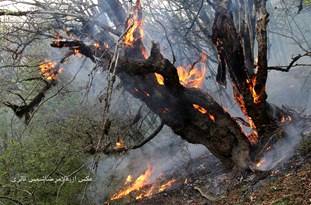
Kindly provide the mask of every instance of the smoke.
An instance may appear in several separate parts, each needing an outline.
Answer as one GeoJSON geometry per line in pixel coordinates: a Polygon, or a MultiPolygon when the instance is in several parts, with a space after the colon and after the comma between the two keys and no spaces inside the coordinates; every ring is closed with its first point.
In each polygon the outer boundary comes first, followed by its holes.
{"type": "MultiPolygon", "coordinates": [[[[269,65],[271,66],[288,65],[292,59],[292,57],[305,52],[304,49],[309,50],[311,49],[310,43],[310,35],[306,35],[311,29],[308,19],[310,19],[310,13],[304,13],[297,16],[297,12],[295,9],[289,10],[288,6],[294,7],[298,6],[292,2],[285,4],[276,0],[271,2],[269,9],[271,16],[269,39],[269,65]]],[[[285,105],[295,109],[304,110],[304,114],[310,114],[311,109],[310,90],[310,67],[293,67],[290,72],[286,72],[270,71],[267,84],[268,101],[279,106],[285,105]]],[[[271,170],[286,162],[290,158],[294,155],[302,139],[302,135],[303,129],[302,122],[296,122],[294,121],[285,126],[283,138],[278,140],[279,141],[268,150],[257,165],[256,169],[263,171],[271,170]]],[[[300,59],[299,63],[304,64],[310,64],[311,60],[309,57],[300,59]]]]}
{"type": "Polygon", "coordinates": [[[116,192],[122,187],[128,175],[132,176],[135,178],[144,173],[148,166],[152,166],[152,175],[148,182],[148,183],[152,184],[158,180],[163,181],[168,180],[175,176],[174,172],[178,169],[178,177],[182,178],[182,177],[187,175],[187,171],[184,166],[190,161],[198,157],[208,153],[205,147],[198,145],[191,145],[186,143],[174,134],[169,127],[164,127],[157,137],[140,149],[130,151],[123,155],[107,156],[103,156],[101,161],[100,161],[97,169],[95,182],[89,191],[89,195],[96,200],[96,204],[101,204],[106,201],[116,192]]]}
{"type": "Polygon", "coordinates": [[[301,124],[302,123],[297,123],[293,122],[285,127],[284,132],[285,130],[285,134],[282,139],[279,139],[276,144],[272,145],[272,148],[267,152],[264,155],[260,161],[257,167],[257,170],[263,171],[267,171],[272,169],[276,167],[282,163],[287,161],[289,158],[293,156],[302,139],[302,135],[301,133],[303,128],[301,124]]]}

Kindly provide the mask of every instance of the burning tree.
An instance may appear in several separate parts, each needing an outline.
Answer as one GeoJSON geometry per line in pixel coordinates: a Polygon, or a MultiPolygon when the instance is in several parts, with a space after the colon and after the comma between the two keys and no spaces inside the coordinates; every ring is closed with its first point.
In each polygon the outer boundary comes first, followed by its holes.
{"type": "MultiPolygon", "coordinates": [[[[197,10],[196,14],[186,11],[186,15],[191,20],[190,27],[181,32],[182,40],[192,44],[191,38],[199,38],[189,34],[194,27],[202,31],[199,37],[209,44],[210,50],[203,52],[199,60],[193,60],[193,65],[183,66],[175,66],[176,58],[171,40],[167,37],[172,53],[172,62],[161,53],[159,44],[153,42],[149,53],[143,42],[144,35],[143,24],[143,8],[140,0],[130,7],[130,13],[127,17],[125,9],[129,6],[117,0],[99,0],[98,5],[94,5],[89,1],[82,5],[78,6],[69,13],[61,12],[63,8],[38,2],[30,5],[34,6],[33,10],[12,12],[6,11],[0,12],[3,15],[23,16],[27,18],[39,16],[50,16],[54,18],[53,24],[42,24],[50,30],[57,31],[57,35],[52,37],[46,34],[43,29],[39,27],[25,31],[33,34],[32,39],[27,39],[30,44],[39,36],[48,36],[54,39],[50,46],[57,48],[65,48],[69,50],[58,64],[47,63],[40,66],[43,79],[47,85],[30,104],[18,105],[8,102],[4,102],[7,106],[11,107],[17,115],[28,119],[32,111],[41,101],[47,91],[57,83],[57,76],[60,72],[59,64],[63,63],[73,55],[82,55],[89,59],[96,65],[95,70],[100,68],[107,71],[109,80],[104,113],[109,112],[111,95],[116,78],[119,78],[123,86],[131,95],[145,103],[162,121],[161,126],[150,136],[141,143],[133,147],[126,147],[121,139],[117,141],[115,151],[140,147],[152,139],[160,131],[164,124],[168,126],[178,135],[190,143],[201,144],[205,146],[228,167],[236,166],[241,169],[256,168],[256,163],[268,147],[280,137],[284,135],[284,129],[291,121],[298,121],[298,117],[278,107],[267,102],[266,84],[269,70],[289,71],[301,57],[311,56],[311,52],[306,49],[304,54],[297,55],[288,66],[268,66],[268,39],[267,28],[269,21],[269,14],[266,7],[266,0],[252,0],[236,2],[227,0],[217,1],[202,1],[193,5],[197,10]],[[207,58],[218,62],[217,81],[221,86],[232,85],[234,98],[243,113],[244,118],[234,118],[229,111],[218,102],[209,94],[199,89],[205,79],[207,58]],[[104,23],[100,22],[98,17],[104,14],[104,23]],[[247,127],[251,130],[248,134],[242,126],[247,127]],[[240,10],[235,11],[232,7],[237,5],[240,10]],[[75,26],[74,21],[80,22],[80,26],[75,26]],[[93,29],[101,29],[95,35],[93,29]],[[217,59],[212,58],[217,55],[217,59]]],[[[109,120],[105,118],[103,122],[103,131],[92,151],[110,153],[105,148],[105,136],[109,127],[109,120]]],[[[177,0],[164,6],[189,6],[192,1],[186,2],[177,0]]],[[[19,47],[26,48],[29,44],[22,44],[13,51],[17,61],[23,51],[19,47]]],[[[166,33],[165,26],[158,21],[166,33]]]]}

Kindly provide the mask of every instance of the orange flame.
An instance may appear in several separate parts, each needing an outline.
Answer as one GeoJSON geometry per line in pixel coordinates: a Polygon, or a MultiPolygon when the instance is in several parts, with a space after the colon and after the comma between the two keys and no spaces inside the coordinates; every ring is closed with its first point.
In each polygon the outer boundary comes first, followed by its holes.
{"type": "Polygon", "coordinates": [[[39,65],[40,72],[43,77],[47,80],[56,80],[59,73],[63,72],[63,69],[61,68],[57,68],[56,66],[57,64],[55,62],[51,61],[46,61],[46,62],[39,65]]]}
{"type": "Polygon", "coordinates": [[[143,190],[145,186],[147,186],[149,182],[152,175],[153,168],[149,165],[147,169],[146,169],[144,173],[134,180],[132,176],[130,174],[126,179],[124,185],[126,185],[126,187],[122,189],[111,197],[110,201],[117,200],[123,198],[127,196],[131,193],[136,192],[136,196],[135,199],[138,200],[143,198],[152,196],[154,194],[162,192],[166,190],[172,186],[176,181],[177,180],[173,179],[161,185],[161,184],[157,186],[156,184],[145,190],[143,190]]]}
{"type": "MultiPolygon", "coordinates": [[[[126,32],[123,37],[123,42],[126,47],[134,47],[136,41],[141,40],[144,38],[144,31],[142,27],[143,23],[142,16],[142,9],[140,0],[136,0],[136,5],[134,6],[131,14],[128,18],[126,22],[126,32]]],[[[143,45],[139,47],[143,58],[146,59],[148,58],[148,54],[146,49],[143,45]]]]}
{"type": "Polygon", "coordinates": [[[247,80],[247,83],[250,91],[253,97],[253,101],[256,105],[257,104],[261,103],[261,98],[265,90],[264,88],[259,94],[258,94],[255,89],[256,84],[257,80],[255,75],[251,80],[247,80]]]}
{"type": "Polygon", "coordinates": [[[140,12],[142,8],[141,7],[140,0],[137,0],[136,3],[135,7],[133,8],[133,12],[131,16],[127,19],[126,26],[126,33],[123,38],[123,42],[126,46],[131,47],[132,47],[135,41],[141,38],[141,40],[144,36],[144,32],[142,28],[142,21],[140,15],[139,17],[139,12],[140,12]]]}
{"type": "Polygon", "coordinates": [[[164,85],[164,78],[161,74],[155,73],[155,76],[157,81],[159,85],[164,85]]]}
{"type": "Polygon", "coordinates": [[[266,161],[264,159],[260,160],[260,161],[256,163],[256,168],[258,168],[262,167],[262,166],[266,161]]]}
{"type": "Polygon", "coordinates": [[[161,192],[165,191],[166,190],[172,186],[176,181],[177,180],[173,179],[171,180],[160,186],[160,187],[158,191],[161,192]]]}
{"type": "Polygon", "coordinates": [[[201,113],[204,114],[208,113],[206,112],[208,111],[204,108],[196,104],[193,104],[193,107],[201,113]]]}
{"type": "Polygon", "coordinates": [[[127,187],[119,192],[115,194],[111,197],[111,200],[114,200],[122,198],[126,196],[132,192],[134,191],[138,191],[144,187],[147,183],[149,178],[151,177],[152,172],[152,168],[153,167],[149,166],[148,167],[144,174],[140,175],[131,185],[132,186],[127,187]]]}
{"type": "Polygon", "coordinates": [[[100,46],[99,42],[95,42],[94,45],[95,48],[98,49],[100,48],[100,46]]]}
{"type": "Polygon", "coordinates": [[[211,121],[215,122],[215,116],[209,113],[208,114],[208,110],[196,104],[193,104],[193,107],[198,111],[203,114],[206,114],[209,118],[211,121]]]}
{"type": "Polygon", "coordinates": [[[186,68],[182,66],[178,66],[177,69],[177,71],[179,78],[180,83],[184,86],[190,88],[201,88],[203,84],[205,77],[205,69],[192,68],[191,70],[187,70],[186,68]]]}
{"type": "Polygon", "coordinates": [[[121,150],[126,148],[125,143],[121,138],[118,138],[118,139],[115,145],[114,149],[117,150],[121,150]]]}
{"type": "Polygon", "coordinates": [[[253,130],[253,132],[249,135],[247,137],[251,144],[256,144],[258,141],[258,133],[256,129],[257,129],[255,124],[253,120],[248,114],[245,102],[243,97],[239,92],[235,86],[234,87],[234,95],[235,99],[239,105],[244,115],[247,118],[250,128],[254,129],[253,130]]]}
{"type": "Polygon", "coordinates": [[[202,51],[200,59],[200,64],[201,64],[200,68],[195,66],[196,63],[190,66],[187,66],[187,68],[183,66],[179,66],[177,67],[177,71],[179,78],[180,83],[184,86],[190,88],[201,88],[204,82],[206,73],[206,69],[207,55],[204,51],[203,53],[202,51]]]}

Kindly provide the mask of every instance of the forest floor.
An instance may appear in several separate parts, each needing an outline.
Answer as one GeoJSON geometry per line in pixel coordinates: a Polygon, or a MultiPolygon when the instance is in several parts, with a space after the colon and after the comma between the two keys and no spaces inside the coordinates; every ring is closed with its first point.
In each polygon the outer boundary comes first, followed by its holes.
{"type": "Polygon", "coordinates": [[[297,152],[290,160],[271,171],[267,172],[253,173],[248,173],[246,178],[233,176],[231,172],[225,172],[218,161],[209,156],[203,156],[187,165],[191,174],[185,179],[183,179],[169,190],[155,195],[150,198],[139,201],[129,203],[129,204],[146,205],[156,205],[160,204],[167,205],[220,205],[294,205],[311,205],[311,156],[310,152],[311,148],[311,143],[305,143],[299,148],[297,152]]]}

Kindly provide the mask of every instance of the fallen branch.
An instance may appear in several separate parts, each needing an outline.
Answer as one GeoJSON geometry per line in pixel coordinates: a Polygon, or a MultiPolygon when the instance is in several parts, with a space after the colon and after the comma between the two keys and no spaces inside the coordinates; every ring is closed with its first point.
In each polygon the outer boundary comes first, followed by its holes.
{"type": "Polygon", "coordinates": [[[215,201],[219,200],[219,199],[209,194],[203,192],[199,187],[195,186],[194,189],[198,191],[201,195],[201,196],[210,201],[216,202],[215,201]]]}

